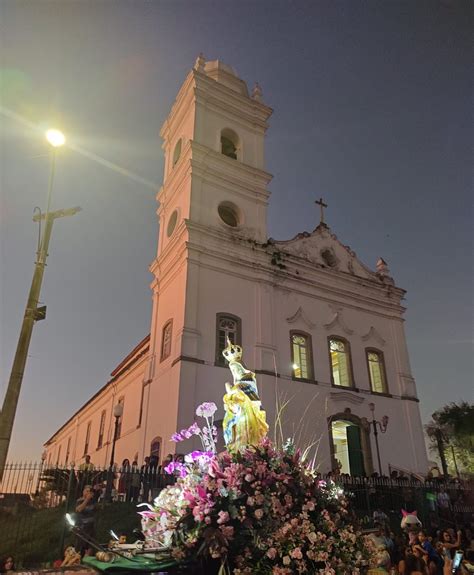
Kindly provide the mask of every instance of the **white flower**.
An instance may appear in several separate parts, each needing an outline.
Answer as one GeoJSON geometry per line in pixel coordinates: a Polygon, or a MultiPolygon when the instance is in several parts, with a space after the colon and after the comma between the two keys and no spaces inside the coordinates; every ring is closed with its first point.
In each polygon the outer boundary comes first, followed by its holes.
{"type": "Polygon", "coordinates": [[[211,402],[205,402],[198,406],[196,410],[196,415],[200,416],[201,417],[212,417],[217,410],[217,407],[215,403],[211,402]]]}

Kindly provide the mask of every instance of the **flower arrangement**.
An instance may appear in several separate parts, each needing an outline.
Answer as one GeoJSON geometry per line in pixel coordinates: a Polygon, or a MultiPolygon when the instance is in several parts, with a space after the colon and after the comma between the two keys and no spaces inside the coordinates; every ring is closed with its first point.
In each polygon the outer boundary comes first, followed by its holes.
{"type": "Polygon", "coordinates": [[[216,430],[212,419],[217,408],[214,404],[202,404],[195,413],[206,420],[206,425],[202,428],[195,424],[173,436],[174,441],[181,441],[194,435],[200,436],[204,451],[196,451],[186,456],[184,463],[172,462],[166,471],[180,473],[177,483],[164,489],[148,509],[141,512],[143,528],[149,547],[166,547],[173,558],[179,562],[195,564],[209,558],[219,561],[221,573],[236,575],[289,575],[297,573],[338,575],[348,573],[357,573],[370,559],[374,552],[369,539],[363,537],[354,527],[355,522],[342,490],[333,483],[319,480],[290,440],[280,449],[276,449],[267,437],[258,445],[216,454],[216,430]]]}

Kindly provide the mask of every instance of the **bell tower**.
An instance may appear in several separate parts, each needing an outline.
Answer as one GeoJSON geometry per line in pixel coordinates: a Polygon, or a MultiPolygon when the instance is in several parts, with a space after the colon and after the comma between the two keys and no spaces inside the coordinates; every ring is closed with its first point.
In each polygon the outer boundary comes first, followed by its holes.
{"type": "MultiPolygon", "coordinates": [[[[263,103],[261,88],[256,84],[251,93],[233,69],[217,60],[208,62],[200,55],[183,83],[160,133],[165,157],[163,184],[158,194],[159,234],[157,256],[149,268],[155,277],[152,283],[153,304],[149,359],[142,402],[142,411],[160,402],[168,406],[159,413],[161,421],[169,421],[169,436],[175,431],[183,392],[182,361],[201,361],[205,353],[204,341],[213,346],[214,323],[209,334],[204,332],[198,313],[213,301],[207,285],[219,284],[223,293],[230,293],[225,270],[233,256],[236,242],[249,247],[251,242],[264,243],[267,239],[267,207],[270,194],[266,188],[272,176],[264,170],[264,139],[272,109],[263,103]],[[211,268],[220,269],[219,279],[212,279],[211,268]],[[226,253],[226,264],[219,260],[226,253]]],[[[144,449],[152,437],[144,437],[144,449]]],[[[214,322],[216,311],[208,316],[214,322]]],[[[243,259],[248,259],[244,250],[243,259]]]]}

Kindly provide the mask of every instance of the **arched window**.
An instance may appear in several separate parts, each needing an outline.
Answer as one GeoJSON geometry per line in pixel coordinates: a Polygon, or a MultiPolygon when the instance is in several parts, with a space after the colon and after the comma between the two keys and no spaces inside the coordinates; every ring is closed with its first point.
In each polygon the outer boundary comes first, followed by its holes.
{"type": "Polygon", "coordinates": [[[329,337],[329,347],[332,385],[347,387],[353,387],[350,352],[350,347],[348,342],[342,338],[336,337],[329,337]]]}
{"type": "Polygon", "coordinates": [[[151,457],[155,456],[157,461],[159,462],[161,457],[161,450],[162,438],[160,437],[156,437],[151,441],[150,450],[150,457],[151,457]]]}
{"type": "Polygon", "coordinates": [[[86,434],[85,439],[83,456],[88,454],[90,438],[91,430],[91,422],[88,422],[86,430],[86,434]]]}
{"type": "MultiPolygon", "coordinates": [[[[118,418],[117,422],[117,426],[116,431],[117,429],[116,436],[116,440],[120,437],[122,429],[123,417],[123,412],[122,410],[122,415],[118,418]]],[[[123,396],[119,398],[117,403],[123,406],[124,408],[124,396],[123,396]]]]}
{"type": "Polygon", "coordinates": [[[164,326],[162,332],[161,353],[160,357],[160,361],[163,361],[169,357],[171,353],[172,335],[172,330],[173,320],[169,320],[164,326]]]}
{"type": "Polygon", "coordinates": [[[58,449],[56,465],[56,467],[58,467],[60,463],[61,451],[62,446],[60,445],[58,449]]]}
{"type": "Polygon", "coordinates": [[[103,441],[105,429],[106,417],[106,410],[103,410],[101,413],[98,438],[97,449],[100,449],[103,445],[103,441]]]}
{"type": "Polygon", "coordinates": [[[292,367],[293,377],[297,379],[313,379],[312,351],[311,336],[302,332],[291,331],[290,334],[292,367]]]}
{"type": "Polygon", "coordinates": [[[369,376],[371,391],[377,393],[387,393],[388,391],[387,387],[385,369],[383,353],[381,351],[374,349],[366,349],[366,354],[369,376]]]}
{"type": "Polygon", "coordinates": [[[222,130],[220,144],[221,142],[221,153],[226,156],[233,159],[237,160],[237,152],[239,143],[239,139],[236,133],[232,130],[227,128],[222,130]]]}
{"type": "Polygon", "coordinates": [[[216,364],[224,366],[228,364],[221,352],[227,347],[227,337],[235,344],[241,345],[241,319],[231,314],[223,313],[218,313],[216,316],[216,364]]]}
{"type": "Polygon", "coordinates": [[[174,167],[176,163],[177,163],[179,159],[181,154],[182,144],[182,139],[179,139],[175,146],[173,154],[173,159],[172,166],[174,167]]]}
{"type": "Polygon", "coordinates": [[[71,441],[71,437],[69,437],[67,443],[66,453],[65,458],[65,465],[66,467],[69,461],[70,451],[71,441]]]}

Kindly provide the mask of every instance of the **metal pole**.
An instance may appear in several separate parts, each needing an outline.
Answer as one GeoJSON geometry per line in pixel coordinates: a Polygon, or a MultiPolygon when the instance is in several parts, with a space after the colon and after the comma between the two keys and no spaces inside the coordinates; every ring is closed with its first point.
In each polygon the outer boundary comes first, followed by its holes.
{"type": "Polygon", "coordinates": [[[54,219],[50,214],[46,214],[46,223],[42,240],[39,250],[25,311],[22,325],[8,385],[0,417],[0,480],[1,480],[6,462],[17,406],[24,374],[29,347],[36,315],[48,250],[54,219]]]}
{"type": "Polygon", "coordinates": [[[107,477],[106,489],[105,494],[105,501],[110,503],[111,499],[111,495],[113,479],[113,471],[115,452],[115,446],[117,438],[118,424],[119,420],[119,416],[115,416],[115,421],[113,438],[111,454],[110,462],[107,477]]]}
{"type": "Polygon", "coordinates": [[[379,471],[379,475],[382,476],[382,469],[380,455],[378,439],[377,422],[374,418],[372,421],[376,446],[377,455],[379,471]]]}
{"type": "MultiPolygon", "coordinates": [[[[75,478],[75,472],[74,467],[72,464],[70,467],[68,479],[67,491],[65,505],[65,513],[69,512],[70,508],[71,499],[73,482],[73,478],[75,478]]],[[[64,546],[66,531],[66,524],[64,523],[61,531],[59,543],[59,552],[61,557],[65,556],[64,555],[64,546]]]]}

